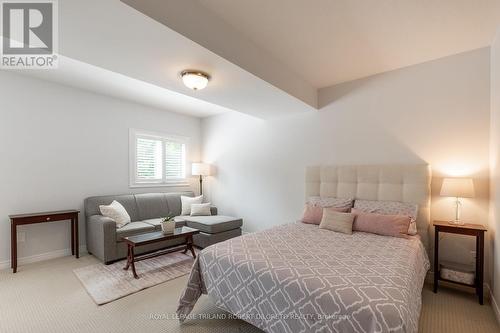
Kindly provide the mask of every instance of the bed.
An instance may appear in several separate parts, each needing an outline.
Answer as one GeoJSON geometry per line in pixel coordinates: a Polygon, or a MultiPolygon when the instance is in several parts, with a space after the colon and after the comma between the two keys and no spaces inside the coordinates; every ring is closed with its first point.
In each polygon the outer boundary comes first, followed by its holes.
{"type": "Polygon", "coordinates": [[[417,222],[418,235],[405,239],[359,232],[348,235],[334,232],[298,222],[277,226],[267,230],[246,235],[213,245],[202,251],[195,262],[185,290],[181,297],[177,313],[182,320],[188,316],[201,294],[208,294],[217,306],[267,332],[417,332],[421,305],[421,291],[429,264],[426,248],[428,236],[430,185],[430,169],[424,165],[407,165],[403,166],[334,166],[308,167],[306,175],[306,196],[352,197],[357,199],[401,201],[417,203],[419,207],[417,222]]]}

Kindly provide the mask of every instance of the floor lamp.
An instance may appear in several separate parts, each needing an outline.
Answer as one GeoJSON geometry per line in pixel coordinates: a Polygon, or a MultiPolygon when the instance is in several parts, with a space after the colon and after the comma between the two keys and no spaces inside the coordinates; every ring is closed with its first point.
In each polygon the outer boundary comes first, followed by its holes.
{"type": "Polygon", "coordinates": [[[203,193],[203,184],[202,186],[203,180],[203,176],[209,176],[210,174],[210,166],[209,164],[201,163],[192,163],[192,175],[195,176],[199,176],[200,188],[200,195],[204,194],[203,193]]]}

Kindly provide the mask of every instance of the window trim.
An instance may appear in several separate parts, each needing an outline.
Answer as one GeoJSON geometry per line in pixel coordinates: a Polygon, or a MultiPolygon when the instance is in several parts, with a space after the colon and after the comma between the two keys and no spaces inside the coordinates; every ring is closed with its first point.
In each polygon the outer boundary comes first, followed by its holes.
{"type": "MultiPolygon", "coordinates": [[[[189,142],[190,138],[188,137],[165,133],[129,128],[129,188],[152,187],[185,187],[189,186],[187,166],[188,164],[187,158],[189,149],[189,142]],[[162,171],[162,180],[141,181],[137,181],[136,175],[137,173],[137,152],[136,141],[138,137],[146,137],[160,139],[164,142],[167,141],[172,141],[184,144],[185,146],[185,178],[174,179],[170,180],[165,180],[165,165],[163,164],[162,171]]],[[[162,143],[162,162],[165,163],[165,153],[164,151],[165,147],[162,143]]]]}

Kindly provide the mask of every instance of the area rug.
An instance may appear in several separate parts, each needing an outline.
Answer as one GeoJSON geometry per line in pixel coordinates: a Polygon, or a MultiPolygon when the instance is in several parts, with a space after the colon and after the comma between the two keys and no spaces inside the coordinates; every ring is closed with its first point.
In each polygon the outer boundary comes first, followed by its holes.
{"type": "Polygon", "coordinates": [[[180,253],[169,254],[146,260],[135,263],[136,269],[139,279],[134,279],[132,272],[130,267],[128,271],[123,270],[126,260],[109,265],[105,265],[101,263],[81,268],[75,269],[74,272],[83,285],[87,292],[98,305],[102,305],[132,294],[142,290],[190,273],[194,260],[192,256],[180,253]]]}

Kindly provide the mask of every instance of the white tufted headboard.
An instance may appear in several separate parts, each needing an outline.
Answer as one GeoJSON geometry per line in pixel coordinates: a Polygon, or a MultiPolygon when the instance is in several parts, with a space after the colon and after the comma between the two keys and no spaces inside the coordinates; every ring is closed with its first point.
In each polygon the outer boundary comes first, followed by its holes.
{"type": "Polygon", "coordinates": [[[327,165],[325,166],[311,166],[306,168],[306,189],[305,193],[306,199],[313,196],[348,198],[371,200],[380,200],[410,202],[418,204],[419,208],[417,220],[417,229],[427,250],[429,241],[428,232],[430,219],[431,177],[431,171],[429,165],[383,165],[343,166],[327,165]]]}

